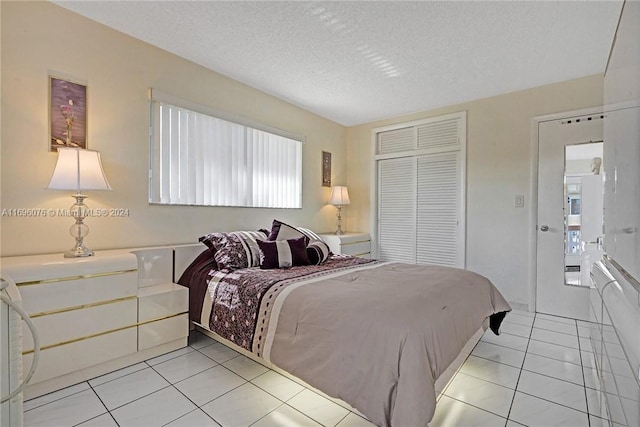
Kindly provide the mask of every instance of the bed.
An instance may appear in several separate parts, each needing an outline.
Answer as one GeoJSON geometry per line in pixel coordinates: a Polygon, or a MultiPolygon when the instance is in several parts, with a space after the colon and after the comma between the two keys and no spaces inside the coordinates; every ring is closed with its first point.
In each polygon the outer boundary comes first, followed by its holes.
{"type": "Polygon", "coordinates": [[[469,271],[440,266],[391,263],[330,253],[322,247],[318,259],[297,266],[295,260],[301,245],[312,246],[317,236],[308,230],[290,227],[306,236],[299,239],[292,230],[275,234],[271,231],[224,233],[213,233],[200,239],[210,248],[200,247],[200,251],[181,276],[179,283],[190,288],[190,319],[219,336],[331,396],[344,400],[378,426],[427,426],[434,414],[436,401],[435,382],[479,328],[490,328],[497,334],[501,323],[510,306],[488,279],[469,271]],[[285,268],[261,268],[260,263],[269,257],[272,245],[285,254],[285,268]],[[222,254],[234,240],[236,244],[234,251],[222,254]]]}

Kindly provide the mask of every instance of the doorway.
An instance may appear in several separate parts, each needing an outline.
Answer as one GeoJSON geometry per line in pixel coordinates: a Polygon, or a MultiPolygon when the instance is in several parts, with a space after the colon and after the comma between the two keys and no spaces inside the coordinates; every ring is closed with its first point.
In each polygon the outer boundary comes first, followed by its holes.
{"type": "Polygon", "coordinates": [[[602,239],[602,176],[600,172],[602,163],[603,117],[600,113],[582,116],[538,122],[538,186],[536,244],[536,311],[556,315],[588,320],[589,312],[588,273],[585,280],[584,274],[590,267],[581,263],[588,260],[589,251],[595,248],[591,246],[602,239]]]}

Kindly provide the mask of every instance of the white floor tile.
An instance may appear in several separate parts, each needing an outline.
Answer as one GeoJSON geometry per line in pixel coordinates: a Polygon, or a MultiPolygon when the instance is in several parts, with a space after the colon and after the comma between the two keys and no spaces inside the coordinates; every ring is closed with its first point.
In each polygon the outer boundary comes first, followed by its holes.
{"type": "Polygon", "coordinates": [[[597,390],[601,389],[600,381],[596,369],[590,368],[583,365],[583,369],[585,385],[587,388],[591,388],[597,390]]]}
{"type": "Polygon", "coordinates": [[[79,427],[118,427],[118,425],[110,414],[106,413],[82,423],[77,426],[79,427]]]}
{"type": "Polygon", "coordinates": [[[518,383],[517,390],[528,394],[585,412],[587,412],[587,408],[585,392],[585,387],[550,377],[523,370],[518,383]]]}
{"type": "MultiPolygon", "coordinates": [[[[630,378],[634,378],[635,376],[628,361],[612,357],[607,359],[612,372],[617,376],[620,376],[630,378]]],[[[585,354],[593,354],[588,352],[585,354]]]]}
{"type": "Polygon", "coordinates": [[[606,400],[603,391],[595,390],[590,388],[586,388],[587,401],[588,405],[588,413],[597,417],[601,418],[610,419],[607,413],[606,404],[606,400]]]}
{"type": "Polygon", "coordinates": [[[521,368],[525,357],[525,352],[481,341],[480,340],[471,354],[475,356],[491,360],[500,363],[506,364],[517,368],[521,368]]]}
{"type": "Polygon", "coordinates": [[[589,338],[580,337],[579,340],[580,350],[593,353],[594,351],[591,341],[589,338]]]}
{"type": "Polygon", "coordinates": [[[516,392],[509,418],[515,421],[531,427],[553,427],[557,426],[565,427],[569,426],[574,427],[588,427],[589,425],[587,414],[582,412],[522,393],[516,392]]]}
{"type": "Polygon", "coordinates": [[[349,413],[343,420],[338,423],[336,427],[375,427],[375,425],[369,421],[362,417],[353,413],[349,413]]]}
{"type": "Polygon", "coordinates": [[[164,427],[220,427],[220,425],[200,409],[196,409],[168,424],[164,427]]]}
{"type": "Polygon", "coordinates": [[[514,390],[461,373],[458,373],[446,390],[445,395],[487,411],[506,418],[509,412],[514,393],[514,390]]]}
{"type": "Polygon", "coordinates": [[[533,325],[536,328],[548,330],[555,332],[562,333],[575,336],[577,335],[577,328],[575,323],[571,324],[563,322],[554,321],[540,318],[536,318],[533,325]]]}
{"type": "Polygon", "coordinates": [[[196,409],[196,406],[173,387],[168,387],[118,408],[111,412],[120,427],[161,426],[179,418],[188,413],[196,409]]]}
{"type": "Polygon", "coordinates": [[[257,386],[281,400],[286,401],[293,397],[304,389],[303,386],[279,374],[272,370],[270,370],[265,373],[253,379],[251,382],[257,386]]]}
{"type": "Polygon", "coordinates": [[[527,352],[533,354],[550,358],[578,365],[581,365],[581,356],[579,350],[572,348],[535,340],[531,340],[527,352]]]}
{"type": "Polygon", "coordinates": [[[194,351],[158,364],[153,367],[157,372],[170,382],[173,383],[177,382],[217,365],[215,361],[196,351],[194,351]]]}
{"type": "MultiPolygon", "coordinates": [[[[626,415],[627,423],[630,426],[640,426],[640,413],[639,402],[636,400],[627,399],[622,397],[620,399],[626,415]]],[[[613,416],[614,421],[617,419],[613,416]]]]}
{"type": "Polygon", "coordinates": [[[578,337],[556,332],[550,331],[545,329],[541,329],[534,327],[531,335],[531,339],[535,340],[563,346],[570,347],[575,349],[579,349],[578,341],[578,337]]]}
{"type": "Polygon", "coordinates": [[[221,364],[240,355],[238,352],[218,342],[213,342],[213,343],[204,347],[198,349],[198,351],[204,354],[212,359],[217,362],[221,364]]]}
{"type": "Polygon", "coordinates": [[[262,365],[250,359],[245,356],[241,355],[222,364],[226,367],[247,380],[251,380],[264,373],[268,371],[269,369],[262,365]]]}
{"type": "Polygon", "coordinates": [[[594,334],[598,335],[597,329],[589,327],[583,326],[578,325],[578,335],[581,337],[589,338],[594,334]]]}
{"type": "Polygon", "coordinates": [[[34,409],[24,412],[24,425],[31,427],[44,426],[42,427],[61,426],[72,426],[91,419],[107,412],[106,409],[92,390],[86,390],[80,392],[38,407],[34,409]]]}
{"type": "Polygon", "coordinates": [[[531,312],[523,310],[515,309],[511,309],[513,310],[506,315],[508,316],[514,314],[521,316],[523,316],[533,318],[535,317],[536,313],[531,312]]]}
{"type": "Polygon", "coordinates": [[[581,351],[580,354],[581,356],[582,366],[594,369],[596,368],[595,354],[589,352],[581,351]]]}
{"type": "Polygon", "coordinates": [[[321,425],[286,404],[284,404],[271,412],[251,426],[254,427],[320,427],[321,425]]]}
{"type": "Polygon", "coordinates": [[[171,352],[164,354],[148,360],[146,362],[148,365],[153,366],[158,364],[184,355],[196,351],[192,348],[188,346],[171,352]]]}
{"type": "Polygon", "coordinates": [[[531,327],[534,321],[534,316],[527,316],[514,312],[510,312],[512,313],[508,313],[503,322],[503,323],[511,323],[518,324],[531,327]]]}
{"type": "Polygon", "coordinates": [[[574,319],[558,316],[550,315],[542,313],[536,313],[536,319],[540,319],[551,320],[551,321],[567,323],[572,325],[576,325],[576,320],[574,319]]]}
{"type": "Polygon", "coordinates": [[[513,323],[507,322],[503,322],[500,328],[500,334],[505,333],[513,335],[521,336],[522,337],[529,338],[531,331],[531,327],[513,323]]]}
{"type": "Polygon", "coordinates": [[[429,424],[429,427],[450,427],[454,426],[475,427],[497,427],[504,426],[507,420],[496,415],[474,407],[446,396],[443,396],[438,403],[433,419],[429,424]]]}
{"type": "MultiPolygon", "coordinates": [[[[607,394],[607,400],[608,418],[613,421],[623,424],[627,424],[629,420],[628,421],[623,410],[623,405],[621,401],[617,396],[613,395],[607,394]]],[[[637,423],[634,424],[628,424],[634,427],[640,424],[637,423]]],[[[636,405],[637,405],[637,402],[632,402],[636,405]]]]}
{"type": "Polygon", "coordinates": [[[23,405],[23,410],[27,411],[38,407],[55,401],[91,388],[87,382],[83,382],[78,384],[55,391],[36,398],[25,401],[23,405]]]}
{"type": "Polygon", "coordinates": [[[218,365],[190,377],[173,385],[197,405],[201,406],[238,387],[247,381],[221,365],[218,365]]]}
{"type": "Polygon", "coordinates": [[[138,363],[118,370],[89,380],[89,384],[93,387],[95,387],[105,383],[119,378],[141,370],[149,367],[146,363],[138,363]]]}
{"type": "Polygon", "coordinates": [[[584,382],[581,367],[573,364],[532,354],[527,354],[523,367],[523,369],[562,380],[571,382],[578,385],[583,386],[584,382]]]}
{"type": "Polygon", "coordinates": [[[257,421],[281,405],[282,402],[250,383],[246,383],[200,408],[220,424],[226,427],[236,427],[247,426],[257,421]]]}
{"type": "Polygon", "coordinates": [[[515,389],[520,371],[519,369],[504,364],[493,362],[493,361],[477,357],[471,355],[462,366],[459,372],[469,375],[513,389],[515,389]]]}
{"type": "Polygon", "coordinates": [[[166,380],[151,368],[147,368],[105,383],[93,388],[94,390],[108,409],[112,410],[116,408],[157,391],[170,385],[166,380]]]}
{"type": "Polygon", "coordinates": [[[325,426],[334,426],[344,418],[350,412],[346,409],[310,390],[306,389],[287,401],[287,404],[298,410],[321,424],[325,426]]]}
{"type": "Polygon", "coordinates": [[[194,349],[198,349],[211,344],[216,341],[212,338],[204,334],[194,330],[190,332],[188,339],[188,345],[194,349]]]}
{"type": "MultiPolygon", "coordinates": [[[[608,420],[603,419],[592,415],[589,415],[590,427],[611,427],[611,425],[608,420]]],[[[622,426],[624,425],[613,422],[613,427],[624,427],[622,426]]]]}
{"type": "Polygon", "coordinates": [[[481,339],[482,341],[491,343],[514,349],[521,351],[525,351],[527,347],[528,342],[527,338],[509,334],[505,333],[501,334],[497,337],[489,328],[484,334],[481,339]]]}

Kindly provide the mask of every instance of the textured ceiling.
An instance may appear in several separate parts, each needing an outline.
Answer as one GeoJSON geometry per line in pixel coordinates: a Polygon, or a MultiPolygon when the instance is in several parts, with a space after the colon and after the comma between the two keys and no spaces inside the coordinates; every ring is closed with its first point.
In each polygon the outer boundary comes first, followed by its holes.
{"type": "Polygon", "coordinates": [[[622,1],[478,1],[456,2],[353,1],[349,2],[143,1],[54,1],[59,5],[344,125],[353,125],[604,72],[621,8],[622,1]]]}

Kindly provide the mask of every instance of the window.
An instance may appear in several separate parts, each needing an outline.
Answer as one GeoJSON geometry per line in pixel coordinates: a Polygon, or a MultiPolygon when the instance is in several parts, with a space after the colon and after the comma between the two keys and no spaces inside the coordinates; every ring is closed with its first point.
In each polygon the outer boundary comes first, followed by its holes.
{"type": "Polygon", "coordinates": [[[151,95],[151,123],[149,197],[150,203],[181,205],[254,207],[274,208],[301,208],[302,174],[302,138],[282,131],[228,116],[155,91],[151,95]]]}

